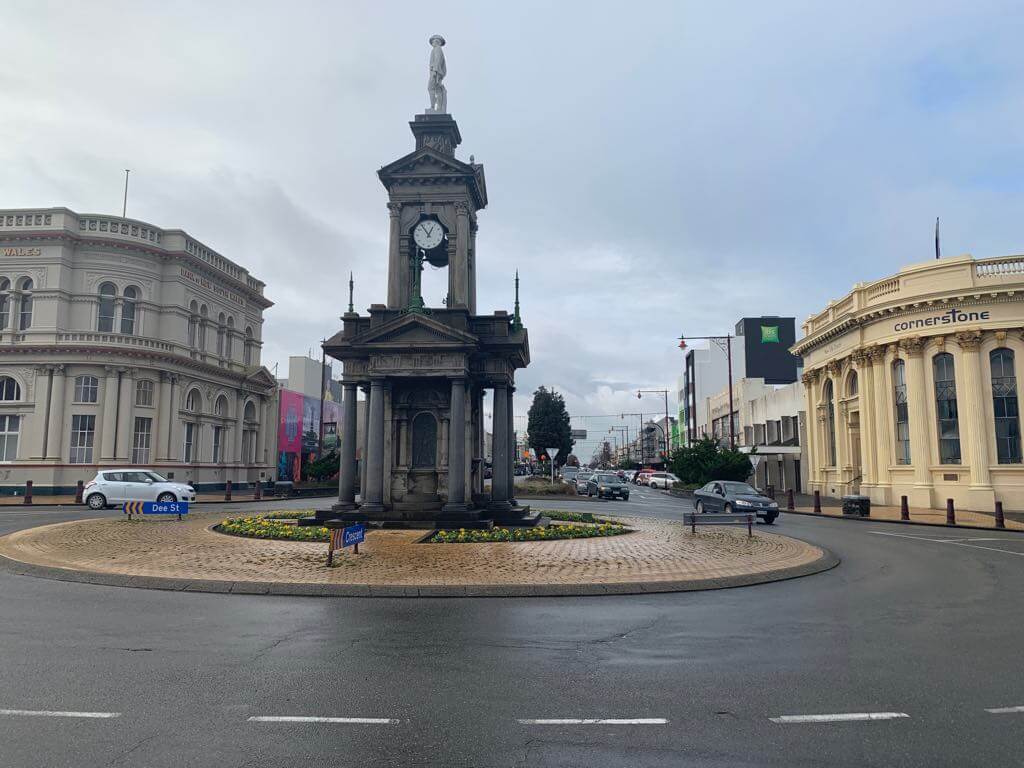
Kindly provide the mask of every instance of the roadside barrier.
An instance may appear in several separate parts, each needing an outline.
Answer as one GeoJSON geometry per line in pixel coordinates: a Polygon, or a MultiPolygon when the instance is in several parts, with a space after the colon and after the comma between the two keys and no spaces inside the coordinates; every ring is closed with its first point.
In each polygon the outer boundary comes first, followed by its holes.
{"type": "Polygon", "coordinates": [[[910,521],[908,498],[905,494],[901,498],[901,506],[900,517],[901,521],[910,521]]]}
{"type": "Polygon", "coordinates": [[[84,481],[78,479],[76,487],[75,504],[83,504],[84,488],[84,481]]]}
{"type": "Polygon", "coordinates": [[[820,499],[820,491],[815,489],[814,494],[814,501],[813,512],[818,515],[822,514],[821,504],[820,499]]]}
{"type": "Polygon", "coordinates": [[[792,489],[787,490],[787,511],[795,511],[795,504],[794,493],[792,489]]]}
{"type": "Polygon", "coordinates": [[[228,502],[232,500],[232,482],[230,479],[226,481],[225,490],[225,495],[224,500],[228,502]]]}
{"type": "Polygon", "coordinates": [[[33,480],[27,480],[25,486],[25,495],[23,501],[24,505],[32,505],[33,501],[32,499],[33,493],[33,480]]]}
{"type": "Polygon", "coordinates": [[[1005,523],[1003,509],[1003,505],[1001,501],[995,501],[995,528],[1005,529],[1005,523]]]}
{"type": "Polygon", "coordinates": [[[258,480],[255,485],[254,494],[254,500],[261,500],[262,496],[262,481],[258,480]]]}
{"type": "Polygon", "coordinates": [[[956,523],[955,515],[954,500],[949,497],[946,501],[946,525],[955,525],[956,523]]]}

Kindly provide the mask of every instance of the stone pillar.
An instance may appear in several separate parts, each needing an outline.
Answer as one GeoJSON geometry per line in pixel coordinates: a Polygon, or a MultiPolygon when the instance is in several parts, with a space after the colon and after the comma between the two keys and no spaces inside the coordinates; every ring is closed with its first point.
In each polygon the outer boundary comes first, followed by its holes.
{"type": "Polygon", "coordinates": [[[866,350],[858,350],[854,355],[853,359],[858,371],[858,390],[860,419],[862,476],[862,491],[868,490],[875,484],[875,444],[876,440],[874,420],[874,404],[873,372],[871,363],[866,350]]]}
{"type": "Polygon", "coordinates": [[[911,446],[911,462],[913,469],[913,486],[909,495],[910,506],[931,507],[932,478],[930,468],[932,452],[929,438],[931,421],[928,415],[927,402],[929,395],[922,353],[924,342],[919,336],[901,340],[900,345],[906,353],[906,370],[908,410],[911,446]]]}
{"type": "Polygon", "coordinates": [[[979,351],[982,335],[980,331],[958,332],[955,338],[961,349],[960,362],[963,369],[960,378],[964,385],[961,393],[958,389],[959,426],[963,434],[964,461],[969,464],[970,482],[968,489],[968,509],[988,512],[994,508],[995,496],[990,473],[989,438],[993,428],[991,423],[986,419],[984,403],[986,395],[979,351]]]}
{"type": "Polygon", "coordinates": [[[477,310],[476,279],[476,235],[478,228],[477,220],[475,214],[471,214],[469,218],[470,222],[470,236],[469,251],[467,263],[468,287],[468,307],[471,315],[475,315],[477,310]]]}
{"type": "Polygon", "coordinates": [[[59,461],[62,456],[64,419],[65,365],[57,365],[53,367],[51,382],[48,414],[47,437],[45,454],[47,459],[59,461]]]}
{"type": "Polygon", "coordinates": [[[153,456],[157,462],[166,460],[171,423],[171,415],[170,411],[171,401],[171,375],[161,371],[159,388],[154,415],[153,456]]]}
{"type": "Polygon", "coordinates": [[[368,442],[370,423],[371,392],[369,387],[363,387],[364,397],[363,432],[361,447],[360,474],[360,494],[361,500],[364,500],[367,486],[368,442]]]}
{"type": "Polygon", "coordinates": [[[869,494],[873,502],[879,504],[887,504],[891,502],[890,496],[891,482],[890,468],[893,462],[894,437],[893,433],[894,405],[892,398],[892,391],[887,373],[886,349],[877,345],[867,351],[871,362],[873,393],[871,418],[873,418],[875,430],[874,437],[875,448],[874,467],[875,474],[874,487],[869,494]]]}
{"type": "Polygon", "coordinates": [[[515,478],[514,469],[516,461],[516,438],[514,422],[514,397],[515,387],[509,387],[507,401],[508,440],[509,444],[507,465],[508,469],[507,479],[508,483],[507,494],[511,506],[516,507],[518,505],[515,499],[515,478]]]}
{"type": "Polygon", "coordinates": [[[492,465],[493,471],[491,487],[491,501],[488,508],[492,511],[499,512],[508,512],[511,508],[508,496],[508,480],[507,476],[508,468],[508,386],[504,383],[494,385],[492,452],[492,465]]]}
{"type": "Polygon", "coordinates": [[[815,490],[818,478],[817,464],[822,460],[820,454],[820,446],[817,436],[817,407],[815,393],[818,377],[817,370],[807,370],[802,375],[801,380],[804,386],[805,400],[805,426],[807,446],[807,467],[809,490],[815,490]]]}
{"type": "Polygon", "coordinates": [[[450,307],[468,307],[469,300],[468,285],[468,264],[470,232],[469,227],[469,205],[463,202],[459,202],[455,204],[456,217],[455,250],[454,259],[449,269],[449,283],[450,307]]]}
{"type": "Polygon", "coordinates": [[[254,435],[255,447],[254,463],[258,465],[266,465],[267,461],[267,438],[270,433],[268,429],[267,421],[269,417],[268,410],[268,403],[267,398],[258,395],[257,400],[256,413],[258,421],[254,435]]]}
{"type": "Polygon", "coordinates": [[[366,483],[361,510],[370,513],[384,512],[383,500],[384,436],[384,381],[375,378],[371,383],[371,390],[369,408],[369,424],[367,436],[367,461],[366,483]]]}
{"type": "Polygon", "coordinates": [[[119,405],[118,409],[117,440],[116,458],[127,462],[131,461],[133,442],[135,381],[136,369],[130,368],[121,370],[119,405]]]}
{"type": "Polygon", "coordinates": [[[408,303],[408,280],[409,266],[401,256],[400,247],[401,232],[400,227],[401,203],[389,202],[388,207],[390,224],[389,245],[387,296],[387,306],[392,309],[404,309],[408,303]]]}
{"type": "Polygon", "coordinates": [[[463,512],[468,509],[465,492],[466,476],[466,462],[465,449],[466,443],[465,380],[460,377],[451,381],[451,400],[448,447],[448,501],[443,509],[444,513],[463,512]]]}
{"type": "Polygon", "coordinates": [[[234,450],[233,452],[234,460],[238,465],[243,466],[247,464],[247,458],[243,454],[244,413],[245,399],[245,393],[239,390],[236,397],[236,414],[234,434],[234,450]]]}
{"type": "Polygon", "coordinates": [[[178,376],[172,373],[169,377],[170,381],[168,402],[163,406],[167,417],[168,422],[167,433],[168,437],[167,456],[168,461],[178,461],[181,455],[182,443],[182,426],[179,414],[178,402],[180,394],[177,386],[178,376]]]}
{"type": "Polygon", "coordinates": [[[357,419],[357,385],[353,382],[343,382],[343,405],[342,421],[340,425],[341,433],[341,448],[339,474],[339,495],[338,502],[331,508],[335,511],[347,511],[355,508],[355,490],[357,419]]]}
{"type": "Polygon", "coordinates": [[[844,378],[845,369],[844,362],[840,360],[835,360],[829,363],[828,370],[832,381],[833,403],[833,417],[834,433],[831,438],[835,441],[835,478],[841,492],[846,493],[846,484],[849,479],[850,454],[848,420],[848,408],[844,398],[845,393],[844,378]]]}
{"type": "Polygon", "coordinates": [[[118,370],[111,366],[105,367],[104,394],[101,422],[100,449],[99,453],[101,462],[108,463],[114,460],[114,453],[116,429],[118,382],[118,370]]]}

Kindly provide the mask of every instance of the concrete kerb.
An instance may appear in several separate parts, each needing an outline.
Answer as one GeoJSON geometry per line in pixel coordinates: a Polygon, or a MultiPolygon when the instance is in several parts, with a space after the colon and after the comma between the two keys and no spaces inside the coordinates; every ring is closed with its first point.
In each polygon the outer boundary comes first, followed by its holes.
{"type": "Polygon", "coordinates": [[[827,571],[839,565],[841,560],[829,550],[819,546],[823,553],[822,557],[812,563],[755,574],[700,580],[570,584],[397,585],[327,584],[202,580],[98,573],[31,564],[0,556],[0,569],[13,575],[95,585],[186,592],[195,592],[253,596],[441,598],[462,597],[573,597],[647,594],[715,590],[784,581],[827,571]]]}
{"type": "Polygon", "coordinates": [[[957,523],[953,525],[942,523],[933,523],[912,520],[906,521],[901,520],[864,517],[857,515],[827,515],[795,510],[780,509],[780,513],[806,516],[821,519],[829,519],[860,522],[865,523],[892,524],[906,526],[911,525],[932,528],[962,529],[1004,533],[1024,534],[1024,529],[1006,528],[997,528],[993,526],[983,526],[957,523]]]}

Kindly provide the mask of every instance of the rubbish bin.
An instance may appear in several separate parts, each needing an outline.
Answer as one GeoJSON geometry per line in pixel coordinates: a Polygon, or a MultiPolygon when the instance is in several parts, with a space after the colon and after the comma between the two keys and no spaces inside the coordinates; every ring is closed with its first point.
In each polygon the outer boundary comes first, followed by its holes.
{"type": "Polygon", "coordinates": [[[842,497],[842,507],[843,515],[867,517],[870,515],[870,498],[862,495],[847,495],[842,497]]]}

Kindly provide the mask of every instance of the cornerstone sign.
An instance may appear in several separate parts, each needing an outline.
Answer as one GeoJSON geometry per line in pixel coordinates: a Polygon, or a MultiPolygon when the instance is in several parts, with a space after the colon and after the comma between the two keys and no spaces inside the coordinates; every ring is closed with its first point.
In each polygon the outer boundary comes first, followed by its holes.
{"type": "Polygon", "coordinates": [[[912,320],[898,321],[894,323],[893,330],[898,332],[903,331],[972,322],[986,321],[991,319],[991,312],[987,310],[981,311],[965,311],[958,308],[953,308],[941,314],[912,320]]]}

